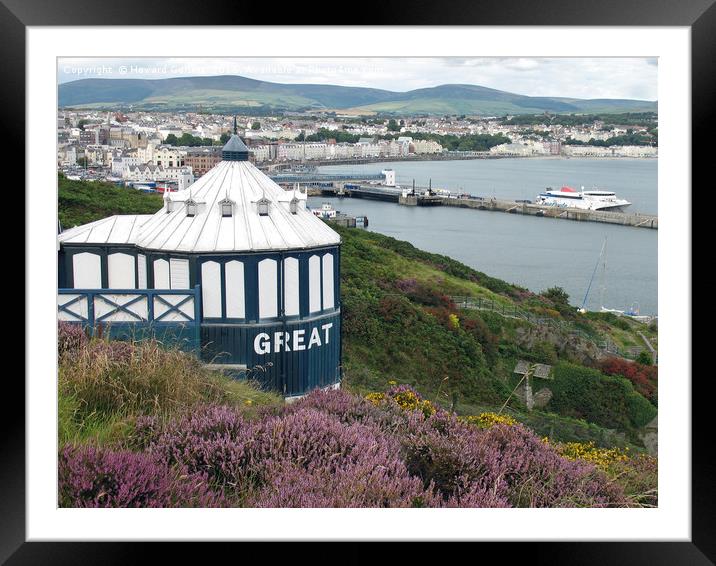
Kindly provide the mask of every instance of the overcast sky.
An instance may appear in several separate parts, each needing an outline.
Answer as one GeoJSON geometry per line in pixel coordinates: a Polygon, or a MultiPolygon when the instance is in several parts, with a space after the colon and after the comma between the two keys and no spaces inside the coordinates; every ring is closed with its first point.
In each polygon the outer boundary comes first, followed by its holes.
{"type": "Polygon", "coordinates": [[[444,84],[474,84],[530,96],[554,96],[584,98],[624,98],[646,100],[657,100],[657,60],[652,58],[450,58],[146,58],[142,59],[66,58],[58,60],[58,81],[62,83],[83,78],[137,78],[156,79],[183,76],[238,75],[271,82],[332,84],[378,88],[395,91],[405,91],[444,84]]]}

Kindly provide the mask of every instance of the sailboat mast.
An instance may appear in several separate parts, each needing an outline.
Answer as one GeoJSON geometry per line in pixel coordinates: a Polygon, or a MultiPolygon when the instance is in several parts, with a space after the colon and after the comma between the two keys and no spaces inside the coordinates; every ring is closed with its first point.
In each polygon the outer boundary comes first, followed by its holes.
{"type": "MultiPolygon", "coordinates": [[[[597,260],[584,297],[583,302],[581,306],[581,310],[584,311],[585,309],[589,293],[595,276],[600,264],[602,260],[603,255],[605,251],[606,241],[606,237],[597,260]]],[[[603,304],[603,291],[601,299],[603,304]]]]}
{"type": "Polygon", "coordinates": [[[602,259],[603,267],[601,279],[600,297],[601,307],[602,311],[604,308],[604,303],[606,287],[607,261],[607,238],[605,235],[602,251],[602,259]]]}

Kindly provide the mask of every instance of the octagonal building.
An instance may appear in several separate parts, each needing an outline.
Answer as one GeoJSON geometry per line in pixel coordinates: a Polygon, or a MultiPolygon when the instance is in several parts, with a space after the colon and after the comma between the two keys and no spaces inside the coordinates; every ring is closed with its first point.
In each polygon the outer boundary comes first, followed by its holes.
{"type": "Polygon", "coordinates": [[[287,396],[302,395],[314,388],[336,386],[340,383],[341,346],[340,327],[340,235],[306,209],[306,195],[282,189],[249,161],[249,150],[235,133],[222,149],[222,160],[186,190],[165,194],[164,207],[153,215],[115,216],[67,230],[59,235],[59,318],[94,324],[101,320],[116,328],[143,325],[149,327],[194,324],[198,339],[198,353],[203,361],[255,379],[287,396]],[[182,311],[191,292],[195,293],[192,309],[182,311]]]}

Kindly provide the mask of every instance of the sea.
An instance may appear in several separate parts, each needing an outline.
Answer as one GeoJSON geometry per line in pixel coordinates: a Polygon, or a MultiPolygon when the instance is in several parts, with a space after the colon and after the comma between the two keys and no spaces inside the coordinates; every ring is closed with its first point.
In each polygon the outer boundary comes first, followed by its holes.
{"type": "MultiPolygon", "coordinates": [[[[569,294],[571,304],[591,310],[610,309],[637,310],[643,315],[658,315],[657,252],[658,230],[588,222],[580,222],[449,207],[411,207],[365,199],[309,197],[309,207],[317,207],[328,201],[339,211],[356,216],[368,216],[368,229],[406,241],[424,250],[449,256],[487,274],[538,292],[557,285],[569,294]],[[601,253],[606,238],[605,254],[601,253]]],[[[658,214],[657,159],[502,158],[455,161],[392,162],[318,167],[321,173],[378,173],[383,169],[394,169],[399,186],[430,186],[485,197],[534,200],[538,193],[548,187],[559,188],[565,185],[575,188],[612,190],[632,203],[627,212],[658,214]]]]}

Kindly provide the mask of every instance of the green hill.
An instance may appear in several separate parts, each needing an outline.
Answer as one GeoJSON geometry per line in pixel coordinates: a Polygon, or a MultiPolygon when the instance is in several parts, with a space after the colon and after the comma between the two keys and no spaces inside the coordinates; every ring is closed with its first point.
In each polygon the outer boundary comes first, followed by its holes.
{"type": "Polygon", "coordinates": [[[118,214],[151,214],[157,211],[163,204],[162,197],[157,194],[149,194],[132,189],[118,186],[112,183],[96,181],[92,182],[70,180],[60,173],[58,177],[58,216],[61,226],[66,229],[118,214]]]}
{"type": "Polygon", "coordinates": [[[474,85],[443,85],[404,92],[395,92],[379,89],[311,84],[284,84],[261,81],[239,76],[213,76],[146,80],[142,79],[83,79],[58,85],[59,107],[92,108],[180,111],[200,109],[223,113],[257,111],[348,110],[366,113],[409,114],[452,114],[495,115],[537,113],[624,112],[656,111],[656,101],[622,100],[588,100],[554,97],[531,97],[474,85]]]}

